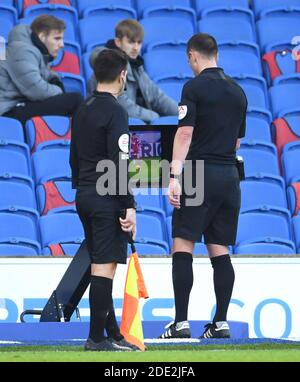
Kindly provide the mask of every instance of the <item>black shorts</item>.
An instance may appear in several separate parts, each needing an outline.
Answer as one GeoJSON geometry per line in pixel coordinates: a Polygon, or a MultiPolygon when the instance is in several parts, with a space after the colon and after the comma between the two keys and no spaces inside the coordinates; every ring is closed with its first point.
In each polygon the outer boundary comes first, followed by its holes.
{"type": "Polygon", "coordinates": [[[237,169],[235,165],[226,165],[205,163],[204,170],[204,200],[202,204],[198,206],[186,206],[187,197],[184,192],[184,187],[183,187],[181,199],[181,209],[174,209],[172,221],[172,238],[181,238],[195,242],[200,241],[203,234],[205,244],[217,244],[226,246],[235,244],[240,206],[240,183],[237,169]]]}
{"type": "Polygon", "coordinates": [[[87,188],[81,187],[76,194],[76,207],[85,232],[85,237],[92,263],[96,264],[119,263],[126,264],[127,258],[127,249],[128,237],[126,233],[121,230],[119,219],[121,207],[118,200],[112,196],[99,196],[96,192],[96,188],[87,188]]]}

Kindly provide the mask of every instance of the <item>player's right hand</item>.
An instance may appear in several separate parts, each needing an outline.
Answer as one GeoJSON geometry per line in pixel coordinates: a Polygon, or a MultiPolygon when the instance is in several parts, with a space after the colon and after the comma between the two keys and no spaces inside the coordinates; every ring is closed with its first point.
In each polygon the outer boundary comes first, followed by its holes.
{"type": "Polygon", "coordinates": [[[180,206],[181,186],[179,180],[171,177],[168,190],[168,198],[170,203],[174,208],[179,209],[180,207],[180,206]]]}
{"type": "Polygon", "coordinates": [[[126,215],[125,219],[119,218],[121,226],[121,229],[125,232],[132,232],[133,238],[134,241],[136,234],[136,210],[133,208],[128,208],[126,211],[126,215]]]}

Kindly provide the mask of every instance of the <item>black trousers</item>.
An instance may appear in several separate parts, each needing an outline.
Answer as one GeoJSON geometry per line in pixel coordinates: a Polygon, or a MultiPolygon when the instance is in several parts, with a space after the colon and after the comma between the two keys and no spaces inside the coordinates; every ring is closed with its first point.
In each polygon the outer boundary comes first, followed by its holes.
{"type": "Polygon", "coordinates": [[[45,100],[41,101],[27,101],[23,104],[19,106],[16,106],[8,112],[2,116],[13,118],[19,120],[25,126],[26,121],[30,119],[35,116],[46,115],[51,115],[72,116],[76,111],[82,101],[82,97],[80,93],[63,93],[49,98],[45,100]]]}

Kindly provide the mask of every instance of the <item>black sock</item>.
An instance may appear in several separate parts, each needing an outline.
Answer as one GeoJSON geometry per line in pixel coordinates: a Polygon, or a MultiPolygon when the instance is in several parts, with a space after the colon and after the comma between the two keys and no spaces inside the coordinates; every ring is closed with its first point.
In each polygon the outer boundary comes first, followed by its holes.
{"type": "Polygon", "coordinates": [[[175,252],[173,255],[173,265],[172,269],[173,285],[175,301],[175,322],[186,321],[188,312],[189,297],[193,284],[193,267],[192,269],[193,258],[191,253],[183,252],[175,252]]]}
{"type": "Polygon", "coordinates": [[[214,270],[213,280],[216,298],[216,310],[213,322],[223,321],[227,321],[227,313],[232,293],[234,282],[235,276],[233,266],[232,267],[230,256],[227,254],[211,258],[211,263],[214,270]]]}
{"type": "Polygon", "coordinates": [[[106,320],[110,307],[112,296],[112,279],[98,276],[91,276],[91,282],[89,294],[90,312],[90,329],[89,336],[94,342],[99,342],[105,338],[104,333],[104,329],[106,320]]]}
{"type": "Polygon", "coordinates": [[[121,334],[120,332],[120,328],[119,327],[116,319],[114,307],[113,300],[111,297],[111,301],[108,315],[106,321],[105,327],[108,337],[110,337],[118,341],[124,338],[121,334]]]}

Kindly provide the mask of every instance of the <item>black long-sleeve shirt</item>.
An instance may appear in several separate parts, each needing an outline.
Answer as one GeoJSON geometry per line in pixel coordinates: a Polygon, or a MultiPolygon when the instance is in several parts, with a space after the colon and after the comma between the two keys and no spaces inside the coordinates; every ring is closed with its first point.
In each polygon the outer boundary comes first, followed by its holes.
{"type": "Polygon", "coordinates": [[[124,208],[129,208],[134,207],[134,199],[128,189],[128,179],[129,137],[128,118],[127,113],[112,94],[105,92],[99,92],[95,91],[92,97],[89,98],[81,105],[72,122],[72,135],[71,142],[70,163],[72,171],[72,184],[73,188],[78,188],[88,186],[95,187],[103,196],[109,186],[113,195],[120,200],[121,204],[124,208]],[[105,166],[107,162],[104,161],[109,161],[109,168],[105,166]],[[102,170],[98,167],[102,165],[102,170]]]}

